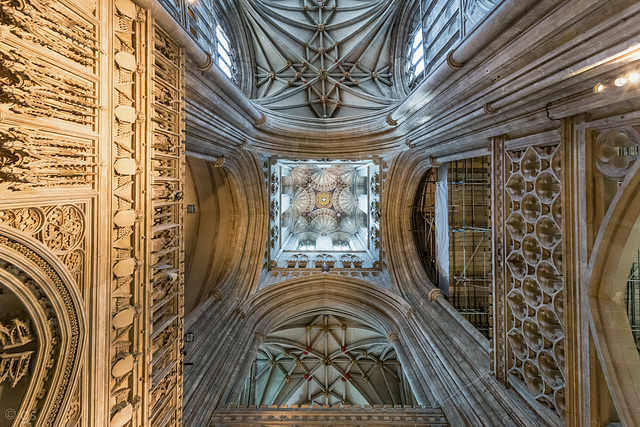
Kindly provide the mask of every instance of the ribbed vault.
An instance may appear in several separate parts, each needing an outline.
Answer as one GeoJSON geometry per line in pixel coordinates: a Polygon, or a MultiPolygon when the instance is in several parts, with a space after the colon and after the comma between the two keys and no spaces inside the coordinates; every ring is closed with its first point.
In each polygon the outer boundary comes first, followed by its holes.
{"type": "Polygon", "coordinates": [[[268,335],[264,343],[259,347],[250,376],[245,385],[244,398],[248,405],[294,405],[301,404],[338,405],[411,405],[415,402],[393,347],[385,335],[370,326],[349,318],[324,313],[297,319],[287,323],[268,335]]]}
{"type": "Polygon", "coordinates": [[[257,98],[256,102],[272,110],[280,110],[288,114],[306,117],[327,118],[358,115],[373,110],[378,110],[393,104],[392,91],[392,25],[400,3],[392,0],[279,0],[273,1],[247,0],[244,4],[244,19],[252,34],[255,53],[257,98]]]}

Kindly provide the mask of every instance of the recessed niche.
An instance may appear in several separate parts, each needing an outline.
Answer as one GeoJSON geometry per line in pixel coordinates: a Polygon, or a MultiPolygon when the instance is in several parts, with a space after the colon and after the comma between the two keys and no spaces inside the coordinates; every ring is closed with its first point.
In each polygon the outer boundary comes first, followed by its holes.
{"type": "Polygon", "coordinates": [[[563,281],[561,276],[557,272],[553,265],[546,261],[542,261],[536,268],[536,276],[541,287],[543,291],[549,295],[553,295],[562,289],[563,285],[563,281]]]}
{"type": "Polygon", "coordinates": [[[531,394],[535,397],[544,394],[545,388],[544,383],[541,377],[538,369],[534,362],[527,360],[524,364],[523,371],[525,382],[531,394]]]}
{"type": "Polygon", "coordinates": [[[522,213],[524,217],[528,222],[533,223],[540,217],[542,209],[539,201],[535,195],[531,194],[528,194],[523,197],[522,202],[522,213]]]}
{"type": "Polygon", "coordinates": [[[517,201],[521,200],[526,191],[525,181],[522,175],[518,174],[513,174],[510,178],[506,185],[506,191],[510,194],[511,198],[517,201]]]}
{"type": "Polygon", "coordinates": [[[523,281],[522,285],[522,289],[524,297],[528,304],[534,308],[540,306],[543,302],[543,295],[538,285],[536,279],[528,275],[523,281]]]}
{"type": "Polygon", "coordinates": [[[532,350],[537,351],[541,350],[544,346],[544,340],[540,331],[539,327],[533,319],[527,318],[523,323],[523,334],[527,343],[532,350]]]}
{"type": "Polygon", "coordinates": [[[527,263],[533,266],[537,265],[540,261],[542,257],[542,249],[540,245],[535,237],[528,235],[523,239],[522,246],[522,252],[523,256],[527,263]]]}
{"type": "Polygon", "coordinates": [[[541,333],[549,340],[554,341],[564,336],[564,332],[562,327],[557,317],[551,308],[544,306],[539,309],[537,313],[537,318],[541,333]]]}
{"type": "Polygon", "coordinates": [[[528,148],[523,157],[521,163],[521,172],[526,180],[530,181],[534,180],[539,173],[541,169],[541,163],[534,149],[530,147],[528,148]]]}
{"type": "Polygon", "coordinates": [[[523,320],[528,314],[528,309],[524,297],[521,292],[517,289],[512,289],[508,296],[507,295],[507,300],[512,311],[515,316],[523,320]]]}

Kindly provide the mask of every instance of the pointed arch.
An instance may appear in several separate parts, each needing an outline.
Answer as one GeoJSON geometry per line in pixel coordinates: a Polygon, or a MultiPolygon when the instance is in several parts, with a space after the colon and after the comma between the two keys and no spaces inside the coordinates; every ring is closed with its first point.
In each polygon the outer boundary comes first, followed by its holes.
{"type": "MultiPolygon", "coordinates": [[[[86,317],[79,288],[64,263],[45,245],[22,232],[8,226],[0,225],[0,283],[22,304],[20,316],[25,325],[25,333],[33,333],[32,345],[29,349],[34,356],[23,366],[28,372],[29,382],[19,408],[13,409],[22,416],[30,412],[34,427],[60,425],[65,421],[75,381],[82,362],[86,344],[86,317]]],[[[0,351],[9,351],[8,346],[4,344],[0,351]]],[[[16,423],[20,422],[17,416],[16,423]]]]}
{"type": "Polygon", "coordinates": [[[609,209],[598,234],[590,262],[592,267],[588,291],[593,323],[594,340],[617,411],[627,425],[640,425],[640,414],[637,410],[640,405],[640,358],[638,354],[627,315],[624,299],[628,276],[633,259],[630,255],[638,249],[640,236],[640,163],[636,163],[621,186],[609,209]]]}

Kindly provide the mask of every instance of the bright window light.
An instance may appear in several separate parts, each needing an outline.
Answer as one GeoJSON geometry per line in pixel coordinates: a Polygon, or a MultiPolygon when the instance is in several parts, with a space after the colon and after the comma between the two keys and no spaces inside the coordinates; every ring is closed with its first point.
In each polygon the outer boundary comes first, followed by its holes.
{"type": "Polygon", "coordinates": [[[413,55],[411,63],[413,64],[411,65],[416,65],[416,64],[423,56],[423,51],[421,48],[420,50],[416,50],[413,55]]]}
{"type": "Polygon", "coordinates": [[[221,26],[217,24],[216,31],[216,35],[218,39],[218,42],[223,45],[224,49],[228,51],[230,50],[229,41],[221,26]]]}
{"type": "Polygon", "coordinates": [[[221,59],[223,59],[225,63],[229,66],[231,66],[231,60],[226,51],[222,49],[218,49],[218,53],[219,53],[221,59]]]}
{"type": "Polygon", "coordinates": [[[230,79],[232,74],[230,69],[228,65],[221,60],[220,59],[218,64],[221,70],[222,70],[230,79]]]}
{"type": "Polygon", "coordinates": [[[423,32],[419,31],[414,35],[412,47],[414,49],[418,47],[418,45],[422,43],[422,33],[423,32]]]}
{"type": "Polygon", "coordinates": [[[230,78],[232,78],[232,61],[231,57],[230,44],[228,39],[226,35],[219,24],[216,27],[217,48],[218,58],[218,65],[223,72],[230,78]]]}
{"type": "Polygon", "coordinates": [[[410,46],[408,50],[408,58],[410,58],[409,64],[407,65],[409,73],[409,80],[411,82],[423,72],[425,68],[422,28],[420,26],[412,36],[410,46]]]}
{"type": "Polygon", "coordinates": [[[424,61],[422,58],[417,65],[416,63],[416,65],[413,76],[416,77],[422,73],[424,69],[424,61]]]}

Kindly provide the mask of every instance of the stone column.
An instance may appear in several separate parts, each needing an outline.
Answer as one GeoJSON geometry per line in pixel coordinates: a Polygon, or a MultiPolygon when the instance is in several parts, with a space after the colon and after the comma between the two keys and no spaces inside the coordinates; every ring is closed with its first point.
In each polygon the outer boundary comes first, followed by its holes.
{"type": "Polygon", "coordinates": [[[232,391],[228,400],[228,404],[233,405],[237,404],[241,393],[245,383],[245,381],[249,374],[256,354],[259,346],[264,342],[265,336],[260,332],[256,332],[253,340],[248,351],[238,363],[239,372],[235,379],[232,391]]]}
{"type": "Polygon", "coordinates": [[[414,371],[409,363],[409,359],[399,338],[397,333],[390,333],[387,340],[391,343],[395,350],[397,357],[403,368],[403,370],[409,382],[410,386],[419,405],[427,406],[429,405],[429,401],[416,376],[414,371]]]}

